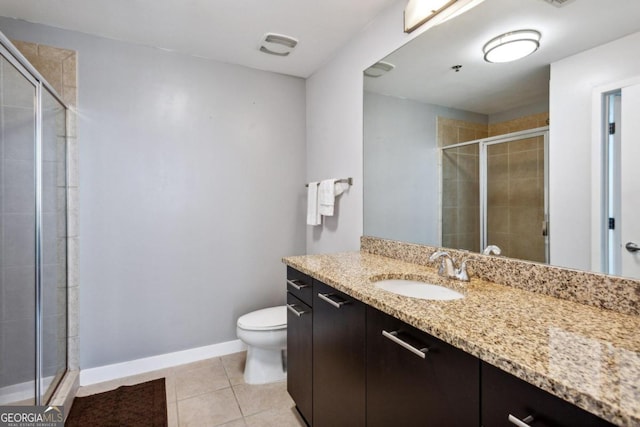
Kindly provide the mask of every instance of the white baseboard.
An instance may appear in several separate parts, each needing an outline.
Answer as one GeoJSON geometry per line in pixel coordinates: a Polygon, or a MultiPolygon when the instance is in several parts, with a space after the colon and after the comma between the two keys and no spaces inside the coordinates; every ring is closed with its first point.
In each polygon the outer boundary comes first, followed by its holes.
{"type": "Polygon", "coordinates": [[[239,340],[235,340],[202,347],[144,358],[115,364],[80,370],[80,386],[85,386],[148,372],[215,357],[222,356],[246,350],[246,345],[239,340]]]}

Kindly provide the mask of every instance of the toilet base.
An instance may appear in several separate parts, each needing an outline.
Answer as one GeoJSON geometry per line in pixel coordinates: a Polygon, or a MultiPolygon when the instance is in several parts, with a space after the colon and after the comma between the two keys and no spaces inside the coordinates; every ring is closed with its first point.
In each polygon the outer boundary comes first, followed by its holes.
{"type": "Polygon", "coordinates": [[[244,372],[244,381],[248,384],[262,384],[282,381],[286,380],[286,351],[279,349],[265,349],[252,346],[248,346],[246,361],[244,372]]]}

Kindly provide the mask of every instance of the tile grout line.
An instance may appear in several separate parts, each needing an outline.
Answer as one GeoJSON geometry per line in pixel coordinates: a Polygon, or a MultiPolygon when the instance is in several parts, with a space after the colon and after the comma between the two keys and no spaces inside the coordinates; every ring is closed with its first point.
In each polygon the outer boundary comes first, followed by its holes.
{"type": "MultiPolygon", "coordinates": [[[[234,398],[239,409],[241,414],[242,414],[242,419],[244,420],[246,416],[242,407],[240,404],[235,388],[232,384],[231,386],[231,389],[234,396],[234,398]]],[[[245,419],[245,423],[246,425],[246,421],[245,419]]]]}
{"type": "Polygon", "coordinates": [[[218,425],[222,425],[242,419],[245,425],[246,425],[246,420],[244,412],[241,407],[233,384],[232,383],[231,379],[229,376],[229,372],[224,362],[221,357],[220,359],[226,376],[229,383],[229,385],[234,396],[235,401],[241,415],[241,417],[218,425]]]}

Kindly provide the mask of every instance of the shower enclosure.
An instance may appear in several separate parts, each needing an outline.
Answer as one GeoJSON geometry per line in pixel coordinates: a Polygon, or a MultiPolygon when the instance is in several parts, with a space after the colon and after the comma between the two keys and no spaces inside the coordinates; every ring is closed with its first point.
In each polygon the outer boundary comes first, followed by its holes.
{"type": "Polygon", "coordinates": [[[442,245],[479,252],[488,245],[500,246],[503,255],[531,261],[548,262],[548,223],[547,160],[548,131],[545,127],[532,130],[524,131],[442,147],[442,245]]]}
{"type": "Polygon", "coordinates": [[[67,156],[66,107],[52,88],[3,35],[0,40],[0,306],[0,405],[40,405],[48,402],[67,368],[67,156]]]}

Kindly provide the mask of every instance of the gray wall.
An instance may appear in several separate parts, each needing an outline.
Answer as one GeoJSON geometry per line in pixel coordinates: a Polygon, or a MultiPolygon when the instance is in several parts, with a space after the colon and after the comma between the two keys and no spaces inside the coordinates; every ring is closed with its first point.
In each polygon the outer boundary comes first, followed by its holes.
{"type": "Polygon", "coordinates": [[[437,116],[476,122],[486,123],[487,116],[380,94],[364,92],[363,138],[364,154],[363,172],[364,176],[363,213],[364,234],[373,236],[432,245],[441,245],[439,229],[440,207],[439,154],[437,146],[437,116]]]}
{"type": "Polygon", "coordinates": [[[235,339],[236,318],[252,309],[284,303],[284,267],[279,259],[285,255],[305,253],[304,207],[305,157],[305,84],[301,79],[229,65],[9,19],[0,18],[0,30],[11,38],[77,50],[79,54],[80,234],[80,362],[83,369],[222,342],[235,339]]]}

